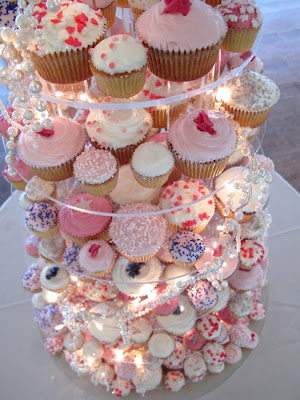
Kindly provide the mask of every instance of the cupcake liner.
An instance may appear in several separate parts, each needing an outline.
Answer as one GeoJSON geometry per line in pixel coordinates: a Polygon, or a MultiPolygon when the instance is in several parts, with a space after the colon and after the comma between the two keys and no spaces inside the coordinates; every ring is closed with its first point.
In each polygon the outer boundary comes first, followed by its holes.
{"type": "Polygon", "coordinates": [[[42,288],[38,288],[40,289],[31,290],[30,293],[33,294],[42,292],[42,288]]]}
{"type": "Polygon", "coordinates": [[[131,261],[140,263],[141,262],[145,262],[149,260],[153,257],[154,257],[156,253],[160,250],[160,246],[156,251],[148,255],[140,256],[135,256],[129,255],[123,252],[118,248],[117,249],[120,254],[126,258],[131,261]]]}
{"type": "Polygon", "coordinates": [[[20,191],[24,191],[27,184],[28,183],[23,180],[22,180],[18,182],[12,181],[6,178],[7,182],[11,184],[15,189],[20,191]]]}
{"type": "Polygon", "coordinates": [[[182,174],[181,171],[176,168],[173,168],[173,169],[169,177],[167,182],[168,184],[171,183],[175,182],[181,179],[182,174]]]}
{"type": "Polygon", "coordinates": [[[221,4],[222,0],[205,0],[205,3],[213,7],[215,7],[220,4],[221,4]]]}
{"type": "Polygon", "coordinates": [[[55,293],[61,293],[66,290],[66,289],[70,282],[70,278],[68,282],[63,288],[55,289],[49,289],[45,288],[48,290],[55,293]]]}
{"type": "Polygon", "coordinates": [[[86,48],[62,52],[55,52],[52,54],[47,54],[42,57],[39,56],[33,52],[29,52],[29,56],[34,63],[39,74],[42,78],[49,82],[57,84],[66,84],[73,83],[85,80],[91,77],[92,73],[89,64],[89,53],[88,55],[89,48],[93,47],[100,41],[104,39],[104,35],[91,45],[86,48]]]}
{"type": "Polygon", "coordinates": [[[141,9],[133,7],[130,7],[135,21],[137,21],[137,20],[146,10],[141,9]]]}
{"type": "Polygon", "coordinates": [[[269,115],[273,107],[273,106],[265,110],[255,111],[249,111],[241,109],[225,103],[226,102],[222,101],[222,105],[225,109],[227,111],[232,114],[233,114],[234,118],[234,120],[238,122],[240,126],[245,127],[256,128],[260,126],[265,122],[269,115]]]}
{"type": "Polygon", "coordinates": [[[92,184],[84,183],[82,184],[86,192],[87,192],[95,196],[104,196],[113,191],[117,184],[118,178],[118,169],[113,176],[110,179],[105,182],[97,184],[92,184]]]}
{"type": "Polygon", "coordinates": [[[131,168],[131,169],[136,180],[141,186],[148,188],[156,188],[163,185],[163,184],[167,182],[169,176],[172,171],[173,168],[164,174],[158,176],[152,177],[147,177],[140,174],[133,168],[132,164],[130,164],[131,168]]]}
{"type": "Polygon", "coordinates": [[[130,8],[130,6],[128,0],[117,0],[117,7],[122,8],[130,8]]]}
{"type": "Polygon", "coordinates": [[[113,25],[115,21],[116,12],[117,2],[115,1],[114,1],[107,6],[108,7],[101,8],[101,14],[106,18],[107,24],[107,30],[111,28],[113,25]]]}
{"type": "Polygon", "coordinates": [[[57,235],[59,233],[59,229],[58,225],[56,225],[50,229],[46,232],[40,232],[36,230],[32,229],[31,228],[27,226],[28,229],[34,234],[39,237],[45,239],[43,238],[47,239],[57,235]]]}
{"type": "Polygon", "coordinates": [[[229,27],[226,35],[223,41],[221,48],[229,52],[237,53],[241,53],[246,51],[251,50],[261,26],[257,27],[259,28],[239,29],[229,27]]]}
{"type": "Polygon", "coordinates": [[[144,43],[145,47],[148,47],[148,63],[149,68],[153,74],[163,79],[174,81],[189,81],[198,79],[207,74],[213,66],[217,58],[219,49],[220,49],[223,39],[222,37],[216,44],[207,48],[200,49],[193,52],[183,52],[167,51],[156,49],[144,43]]]}
{"type": "Polygon", "coordinates": [[[97,234],[92,236],[82,237],[74,236],[67,233],[62,230],[62,228],[60,228],[66,238],[72,241],[76,244],[81,247],[86,243],[91,240],[103,239],[106,240],[108,239],[108,226],[105,230],[97,234]]]}
{"type": "Polygon", "coordinates": [[[197,225],[190,227],[183,228],[182,226],[177,225],[169,223],[168,226],[170,231],[174,232],[188,230],[194,231],[196,233],[201,233],[206,227],[209,221],[208,221],[204,224],[206,225],[197,225]]]}
{"type": "Polygon", "coordinates": [[[141,69],[130,72],[120,73],[112,75],[106,73],[97,69],[90,63],[91,70],[95,78],[97,84],[100,90],[106,95],[111,96],[117,98],[128,98],[135,95],[141,91],[145,83],[146,75],[147,65],[143,66],[141,69]]]}
{"type": "MultiPolygon", "coordinates": [[[[216,208],[221,217],[225,219],[228,218],[234,218],[235,213],[232,211],[229,212],[231,213],[227,216],[226,217],[223,213],[223,211],[225,207],[222,201],[216,195],[214,196],[216,208]]],[[[248,212],[243,212],[244,217],[243,218],[241,221],[237,221],[241,224],[251,221],[255,216],[256,214],[255,212],[247,213],[248,212]]]]}
{"type": "Polygon", "coordinates": [[[109,267],[106,269],[102,271],[99,271],[92,273],[88,271],[81,265],[81,266],[86,274],[92,277],[99,278],[101,278],[105,276],[111,272],[115,263],[116,255],[116,253],[114,252],[112,260],[109,267]]]}
{"type": "MultiPolygon", "coordinates": [[[[168,110],[166,109],[167,110],[154,109],[154,110],[150,112],[153,119],[153,128],[167,129],[168,125],[168,110]]],[[[179,118],[180,114],[185,114],[187,110],[188,105],[189,104],[185,103],[170,109],[169,114],[169,123],[171,124],[173,123],[179,118]]]]}
{"type": "Polygon", "coordinates": [[[195,264],[199,259],[199,258],[193,262],[181,262],[173,258],[172,259],[174,264],[179,265],[177,266],[188,268],[195,265],[195,264]]]}

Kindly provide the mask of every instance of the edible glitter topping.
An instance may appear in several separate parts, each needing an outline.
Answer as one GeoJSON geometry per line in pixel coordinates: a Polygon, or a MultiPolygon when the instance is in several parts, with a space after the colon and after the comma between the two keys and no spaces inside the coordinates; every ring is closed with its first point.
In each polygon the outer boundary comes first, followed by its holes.
{"type": "Polygon", "coordinates": [[[52,205],[48,203],[44,202],[36,202],[29,207],[26,213],[25,218],[27,226],[32,229],[41,232],[45,232],[47,231],[56,225],[57,221],[58,210],[52,205]]]}
{"type": "Polygon", "coordinates": [[[217,133],[215,129],[213,128],[213,124],[211,120],[208,116],[206,112],[203,110],[202,110],[194,121],[196,123],[198,131],[207,132],[211,135],[216,135],[217,133]]]}
{"type": "Polygon", "coordinates": [[[205,247],[202,237],[194,232],[190,231],[180,231],[171,237],[169,244],[169,251],[173,259],[182,262],[194,262],[199,259],[200,256],[204,253],[205,247]]]}
{"type": "Polygon", "coordinates": [[[262,262],[263,259],[265,254],[265,251],[263,245],[254,240],[246,239],[242,241],[241,246],[240,258],[242,265],[241,264],[241,269],[249,269],[262,262]]]}
{"type": "Polygon", "coordinates": [[[197,332],[201,335],[206,339],[213,339],[217,337],[218,337],[221,332],[222,327],[222,323],[218,316],[214,314],[209,314],[202,317],[197,320],[196,325],[197,332]]]}
{"type": "Polygon", "coordinates": [[[215,8],[220,11],[229,28],[244,29],[259,28],[262,24],[262,16],[260,11],[257,5],[251,4],[247,1],[241,2],[231,0],[223,2],[215,8]]]}
{"type": "Polygon", "coordinates": [[[203,311],[212,308],[216,303],[218,299],[218,293],[214,286],[209,282],[205,280],[198,282],[188,290],[188,297],[191,303],[195,308],[203,311]]]}

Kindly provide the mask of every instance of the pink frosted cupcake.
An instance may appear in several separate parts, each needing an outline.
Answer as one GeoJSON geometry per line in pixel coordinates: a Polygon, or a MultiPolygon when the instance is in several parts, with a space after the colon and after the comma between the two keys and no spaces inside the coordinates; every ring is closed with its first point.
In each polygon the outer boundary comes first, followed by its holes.
{"type": "Polygon", "coordinates": [[[227,65],[229,70],[231,70],[240,67],[248,58],[252,57],[251,60],[244,69],[245,69],[260,73],[263,73],[263,69],[264,70],[262,61],[256,56],[253,56],[253,54],[250,50],[240,54],[236,54],[230,58],[227,65]]]}
{"type": "Polygon", "coordinates": [[[28,180],[32,177],[33,173],[30,167],[25,164],[20,158],[16,158],[11,166],[16,169],[17,173],[15,176],[10,176],[8,173],[8,165],[6,165],[4,170],[2,174],[5,178],[15,189],[24,191],[28,180]]]}
{"type": "Polygon", "coordinates": [[[81,266],[90,276],[99,277],[99,278],[108,274],[112,269],[114,264],[115,258],[115,253],[109,243],[101,239],[97,240],[90,241],[83,245],[79,253],[79,263],[81,266]]]}
{"type": "Polygon", "coordinates": [[[35,235],[30,235],[26,240],[25,245],[25,249],[27,254],[32,257],[37,258],[39,255],[39,243],[41,239],[35,235]]]}
{"type": "MultiPolygon", "coordinates": [[[[156,314],[163,315],[168,315],[175,311],[176,308],[178,307],[179,297],[175,297],[175,298],[168,299],[164,304],[161,304],[153,308],[153,312],[156,314]]],[[[155,297],[159,298],[160,293],[167,289],[167,285],[165,284],[161,285],[159,285],[155,290],[156,295],[155,297]]]]}
{"type": "Polygon", "coordinates": [[[168,145],[174,156],[176,166],[183,174],[196,179],[207,179],[212,178],[218,175],[223,171],[227,164],[236,147],[237,137],[234,126],[226,117],[223,113],[206,109],[197,109],[193,113],[181,115],[168,131],[167,140],[168,145]]]}
{"type": "Polygon", "coordinates": [[[118,179],[118,165],[114,156],[108,151],[92,149],[87,149],[77,157],[74,166],[74,174],[76,178],[84,187],[85,191],[95,196],[103,196],[111,192],[116,187],[118,179]]]}
{"type": "MultiPolygon", "coordinates": [[[[164,242],[166,237],[167,225],[166,221],[162,215],[152,215],[148,216],[120,217],[113,218],[109,228],[109,236],[115,244],[119,252],[131,261],[140,262],[145,262],[155,255],[164,242]]],[[[116,214],[135,214],[152,212],[156,212],[158,208],[150,204],[144,203],[139,203],[121,207],[116,214]]]]}
{"type": "Polygon", "coordinates": [[[216,8],[222,15],[227,24],[228,30],[222,45],[222,49],[231,52],[237,53],[244,52],[251,49],[262,24],[262,16],[258,6],[256,4],[238,0],[225,0],[218,6],[216,8]]]}
{"type": "Polygon", "coordinates": [[[25,220],[27,228],[33,233],[41,238],[49,238],[54,236],[58,234],[58,227],[57,223],[58,211],[56,207],[48,203],[44,202],[36,202],[30,206],[26,212],[25,216],[25,220]]]}
{"type": "Polygon", "coordinates": [[[20,134],[17,147],[18,154],[22,161],[32,168],[34,173],[41,178],[50,181],[57,181],[70,178],[73,174],[73,164],[77,155],[83,151],[86,140],[86,137],[84,128],[72,120],[66,117],[54,116],[52,129],[44,129],[37,133],[33,132],[31,137],[24,132],[20,134]],[[33,137],[33,143],[31,140],[33,137]]]}
{"type": "Polygon", "coordinates": [[[71,240],[75,243],[81,246],[91,240],[105,238],[107,234],[106,230],[111,220],[111,217],[91,214],[91,213],[85,211],[95,211],[108,213],[112,213],[112,207],[109,201],[104,197],[96,197],[86,193],[74,194],[66,200],[67,204],[83,210],[83,211],[74,210],[66,205],[61,207],[58,217],[58,221],[62,232],[71,240]]]}
{"type": "MultiPolygon", "coordinates": [[[[9,136],[7,131],[11,126],[2,114],[0,117],[0,134],[7,140],[9,140],[9,136]]],[[[14,110],[12,107],[9,107],[5,109],[8,113],[11,118],[14,110]]],[[[16,140],[20,132],[18,132],[18,134],[15,138],[15,140],[16,140]]],[[[21,121],[16,121],[21,124],[23,122],[21,121]]]]}
{"type": "Polygon", "coordinates": [[[257,289],[260,286],[263,273],[262,269],[260,265],[257,265],[248,271],[240,269],[237,270],[234,274],[229,280],[230,286],[234,288],[235,290],[244,291],[257,289]]]}

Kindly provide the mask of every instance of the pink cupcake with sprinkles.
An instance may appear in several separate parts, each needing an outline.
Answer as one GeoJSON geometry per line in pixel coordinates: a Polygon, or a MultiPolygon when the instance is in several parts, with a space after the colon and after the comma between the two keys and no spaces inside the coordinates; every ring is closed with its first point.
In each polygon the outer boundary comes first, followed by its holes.
{"type": "Polygon", "coordinates": [[[194,265],[197,260],[204,254],[205,246],[202,237],[198,234],[192,231],[177,231],[169,240],[169,251],[174,263],[180,266],[187,267],[194,265]]]}
{"type": "Polygon", "coordinates": [[[218,298],[218,292],[212,284],[206,280],[201,280],[191,287],[189,288],[188,293],[188,297],[192,306],[198,310],[205,311],[212,309],[217,302],[218,298]]]}
{"type": "Polygon", "coordinates": [[[241,242],[240,263],[241,261],[240,269],[248,271],[249,270],[250,270],[262,262],[264,258],[265,252],[264,246],[257,240],[245,239],[241,242]]]}
{"type": "Polygon", "coordinates": [[[92,149],[87,149],[78,156],[74,164],[74,174],[76,178],[84,187],[85,191],[95,196],[103,196],[111,192],[116,187],[118,178],[118,163],[114,156],[108,151],[92,149]]]}

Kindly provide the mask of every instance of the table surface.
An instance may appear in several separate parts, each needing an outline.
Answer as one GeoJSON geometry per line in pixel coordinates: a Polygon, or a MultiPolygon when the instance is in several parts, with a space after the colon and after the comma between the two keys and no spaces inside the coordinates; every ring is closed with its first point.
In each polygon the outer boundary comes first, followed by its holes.
{"type": "MultiPolygon", "coordinates": [[[[225,384],[201,398],[205,400],[227,400],[231,399],[256,400],[300,400],[299,380],[300,358],[300,271],[297,251],[300,241],[300,196],[280,175],[276,174],[272,185],[269,209],[273,218],[270,235],[269,294],[269,298],[266,322],[258,346],[243,366],[225,384]]],[[[20,278],[28,265],[23,252],[24,231],[22,227],[22,212],[13,196],[0,208],[0,242],[2,275],[1,282],[0,304],[2,356],[0,386],[0,400],[36,400],[79,400],[114,399],[99,386],[99,396],[92,395],[79,387],[59,369],[51,357],[44,349],[38,329],[32,319],[32,307],[29,296],[21,287],[20,278]]],[[[180,399],[188,393],[190,399],[197,399],[197,384],[190,384],[184,391],[173,395],[164,391],[151,392],[144,398],[149,399],[165,398],[165,394],[174,399],[180,399]]]]}

